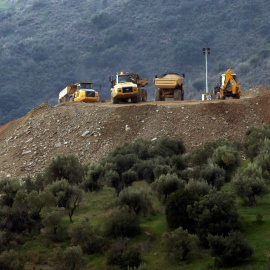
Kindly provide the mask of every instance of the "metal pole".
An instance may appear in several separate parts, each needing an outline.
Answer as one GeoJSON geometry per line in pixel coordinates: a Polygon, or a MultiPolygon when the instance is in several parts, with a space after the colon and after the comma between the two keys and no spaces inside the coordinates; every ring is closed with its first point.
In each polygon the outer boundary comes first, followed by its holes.
{"type": "Polygon", "coordinates": [[[206,94],[208,94],[208,80],[207,67],[207,56],[208,52],[205,53],[206,68],[206,94]]]}

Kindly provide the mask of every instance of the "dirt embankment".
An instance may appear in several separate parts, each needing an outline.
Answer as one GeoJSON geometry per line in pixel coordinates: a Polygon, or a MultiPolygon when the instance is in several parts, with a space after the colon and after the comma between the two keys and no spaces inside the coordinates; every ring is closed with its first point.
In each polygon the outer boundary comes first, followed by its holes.
{"type": "Polygon", "coordinates": [[[132,141],[138,138],[153,140],[162,136],[179,137],[183,139],[188,151],[206,141],[221,137],[232,141],[235,140],[242,141],[249,126],[260,126],[264,124],[270,124],[270,87],[263,86],[259,88],[251,89],[244,92],[241,100],[209,101],[151,102],[136,104],[122,104],[114,105],[110,103],[89,104],[77,103],[70,103],[60,104],[53,107],[46,102],[31,111],[25,116],[0,127],[0,175],[22,176],[33,175],[42,171],[55,156],[61,154],[76,154],[82,162],[96,161],[105,156],[113,149],[126,141],[132,141]]]}

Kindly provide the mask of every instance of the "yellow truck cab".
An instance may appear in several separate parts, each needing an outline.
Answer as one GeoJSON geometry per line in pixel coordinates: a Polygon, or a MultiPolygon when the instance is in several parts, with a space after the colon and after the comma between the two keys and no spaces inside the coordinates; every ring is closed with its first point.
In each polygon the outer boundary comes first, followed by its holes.
{"type": "Polygon", "coordinates": [[[147,97],[147,93],[146,90],[140,88],[148,84],[148,80],[146,79],[141,79],[137,74],[131,73],[127,73],[121,72],[120,74],[116,74],[115,78],[111,77],[109,79],[111,83],[111,99],[114,104],[120,102],[118,101],[127,102],[130,98],[131,102],[136,103],[142,101],[146,101],[147,97]]]}
{"type": "Polygon", "coordinates": [[[93,83],[91,82],[79,82],[81,83],[72,84],[68,86],[59,93],[59,103],[66,102],[74,101],[77,102],[84,102],[88,103],[97,102],[99,101],[99,97],[98,92],[95,91],[93,87],[93,83]]]}
{"type": "Polygon", "coordinates": [[[93,102],[98,102],[99,100],[98,92],[95,91],[92,85],[94,84],[90,82],[82,82],[77,84],[77,89],[74,95],[74,101],[80,101],[88,103],[93,102]]]}

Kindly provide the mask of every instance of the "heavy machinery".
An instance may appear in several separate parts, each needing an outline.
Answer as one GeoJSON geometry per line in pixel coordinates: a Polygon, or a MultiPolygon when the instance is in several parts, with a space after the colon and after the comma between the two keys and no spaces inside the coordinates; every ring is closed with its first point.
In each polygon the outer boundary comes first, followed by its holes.
{"type": "Polygon", "coordinates": [[[155,101],[165,101],[166,98],[172,98],[175,100],[184,100],[184,88],[183,84],[185,75],[183,73],[183,77],[182,77],[175,73],[166,73],[158,79],[156,75],[153,81],[155,85],[158,89],[155,90],[155,101]]]}
{"type": "Polygon", "coordinates": [[[81,83],[72,84],[68,86],[59,93],[59,103],[72,101],[79,102],[84,102],[88,103],[97,102],[99,101],[99,97],[98,92],[95,91],[93,87],[93,83],[91,82],[79,82],[81,83]]]}
{"type": "Polygon", "coordinates": [[[130,99],[132,103],[135,103],[143,101],[147,101],[147,91],[141,87],[148,85],[148,80],[146,79],[142,79],[138,74],[132,73],[128,73],[120,72],[120,74],[116,74],[115,78],[111,76],[110,75],[109,80],[111,83],[111,100],[113,104],[119,103],[120,101],[122,102],[126,102],[130,99]]]}
{"type": "Polygon", "coordinates": [[[241,94],[241,85],[236,83],[238,82],[237,81],[236,74],[232,74],[232,70],[230,69],[228,69],[226,73],[221,75],[220,78],[220,84],[217,84],[217,85],[214,89],[215,94],[217,99],[226,99],[226,97],[231,97],[235,99],[239,99],[241,94]]]}

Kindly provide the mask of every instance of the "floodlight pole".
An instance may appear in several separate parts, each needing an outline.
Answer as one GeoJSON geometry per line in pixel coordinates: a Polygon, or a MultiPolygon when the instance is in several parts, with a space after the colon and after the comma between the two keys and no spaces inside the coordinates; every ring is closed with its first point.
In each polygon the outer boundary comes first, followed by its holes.
{"type": "Polygon", "coordinates": [[[208,68],[207,63],[208,65],[207,61],[207,57],[208,53],[210,56],[210,48],[203,48],[203,55],[205,55],[206,70],[206,94],[208,94],[208,68]]]}

